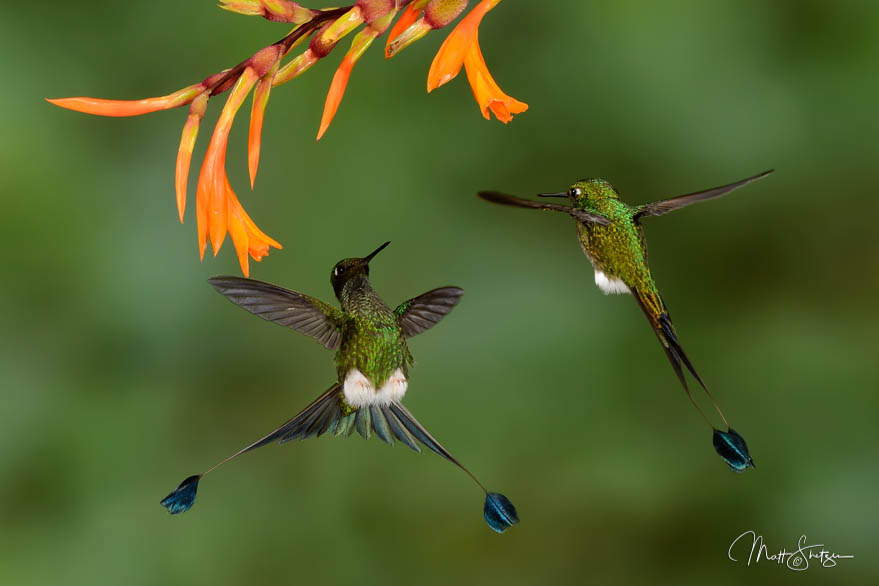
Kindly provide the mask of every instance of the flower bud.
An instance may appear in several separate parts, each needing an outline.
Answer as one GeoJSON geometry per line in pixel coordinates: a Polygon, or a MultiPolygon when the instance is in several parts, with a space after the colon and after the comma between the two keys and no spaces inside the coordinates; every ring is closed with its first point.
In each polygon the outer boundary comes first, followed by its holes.
{"type": "Polygon", "coordinates": [[[468,0],[433,0],[426,5],[424,12],[424,19],[430,25],[432,29],[437,29],[446,26],[461,14],[468,4],[468,0]]]}
{"type": "Polygon", "coordinates": [[[361,10],[364,22],[369,25],[376,20],[384,16],[393,9],[395,9],[395,0],[359,0],[355,3],[361,10]]]}
{"type": "Polygon", "coordinates": [[[315,12],[294,2],[283,0],[220,0],[220,7],[229,11],[245,15],[262,16],[271,21],[301,24],[312,20],[315,12]]]}

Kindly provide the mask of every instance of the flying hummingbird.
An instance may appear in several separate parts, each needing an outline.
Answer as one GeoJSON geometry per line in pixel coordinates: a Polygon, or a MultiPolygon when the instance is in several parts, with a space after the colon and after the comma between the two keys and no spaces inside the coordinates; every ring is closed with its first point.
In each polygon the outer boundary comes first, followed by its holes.
{"type": "Polygon", "coordinates": [[[730,468],[738,472],[755,466],[743,438],[732,429],[707,387],[682,348],[667,308],[657,288],[647,262],[647,249],[641,221],[645,217],[662,215],[700,201],[719,197],[770,174],[771,170],[730,184],[643,205],[633,206],[623,202],[611,184],[604,179],[587,179],[576,182],[566,192],[538,194],[542,198],[567,198],[572,206],[532,201],[492,191],[479,192],[479,197],[493,203],[528,208],[563,212],[574,217],[580,246],[594,268],[596,285],[606,294],[632,294],[650,323],[689,399],[713,430],[713,444],[717,452],[730,468]],[[727,429],[724,433],[713,426],[692,396],[684,375],[684,367],[689,371],[708,395],[727,429]]]}
{"type": "Polygon", "coordinates": [[[194,503],[198,482],[203,476],[240,455],[274,442],[281,443],[328,434],[348,436],[355,430],[366,439],[373,434],[392,446],[395,438],[419,453],[419,442],[463,470],[485,492],[484,517],[491,528],[500,533],[519,521],[515,508],[505,496],[491,492],[423,427],[401,402],[408,388],[408,370],[413,362],[406,340],[436,325],[460,300],[464,290],[457,287],[438,288],[411,299],[391,310],[373,289],[369,279],[370,261],[390,243],[386,242],[366,257],[343,259],[332,269],[331,282],[341,309],[309,296],[260,281],[228,276],[213,277],[208,282],[229,300],[263,319],[294,329],[315,339],[328,349],[335,350],[337,381],[297,415],[270,433],[200,474],[187,478],[160,503],[173,514],[187,511],[194,503]]]}

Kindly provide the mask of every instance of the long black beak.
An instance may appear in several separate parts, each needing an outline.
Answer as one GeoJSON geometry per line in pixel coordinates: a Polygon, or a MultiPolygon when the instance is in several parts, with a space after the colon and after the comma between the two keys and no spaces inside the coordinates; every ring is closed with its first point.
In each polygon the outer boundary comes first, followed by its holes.
{"type": "Polygon", "coordinates": [[[550,198],[568,198],[568,193],[566,192],[557,192],[553,193],[542,193],[538,194],[539,197],[550,198]]]}
{"type": "Polygon", "coordinates": [[[383,244],[363,259],[367,265],[379,252],[380,252],[391,243],[388,241],[383,244]]]}

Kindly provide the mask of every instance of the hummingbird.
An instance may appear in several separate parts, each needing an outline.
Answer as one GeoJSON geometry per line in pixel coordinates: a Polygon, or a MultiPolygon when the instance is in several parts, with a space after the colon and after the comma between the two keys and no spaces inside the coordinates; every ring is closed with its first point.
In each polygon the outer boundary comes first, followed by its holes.
{"type": "Polygon", "coordinates": [[[586,179],[575,182],[566,192],[537,194],[544,198],[562,198],[570,200],[570,206],[529,200],[493,191],[478,192],[478,197],[493,203],[526,208],[562,212],[574,218],[580,247],[593,266],[596,285],[606,294],[632,294],[649,322],[688,398],[713,430],[712,442],[716,451],[731,469],[738,473],[755,466],[744,439],[730,427],[725,416],[682,347],[669,313],[654,280],[647,261],[647,247],[641,222],[645,217],[659,216],[698,202],[722,196],[774,172],[770,170],[730,184],[642,205],[630,205],[622,201],[613,186],[605,179],[586,179]],[[684,374],[685,367],[709,397],[727,430],[722,431],[714,426],[693,398],[684,374]]]}
{"type": "Polygon", "coordinates": [[[200,474],[188,477],[160,503],[172,514],[185,512],[193,506],[199,480],[212,471],[241,455],[274,442],[282,444],[295,439],[305,439],[329,433],[348,437],[355,430],[367,440],[373,434],[392,446],[395,438],[416,452],[420,452],[420,443],[464,471],[485,493],[484,518],[492,530],[501,533],[519,521],[516,509],[504,495],[490,491],[419,423],[401,402],[408,388],[409,368],[414,362],[406,341],[435,325],[457,305],[464,291],[457,287],[438,288],[408,300],[391,310],[372,287],[369,278],[371,260],[390,243],[386,242],[365,257],[340,260],[332,269],[331,283],[341,309],[310,296],[260,281],[230,276],[213,277],[208,281],[216,290],[237,305],[266,320],[298,331],[313,338],[335,353],[337,380],[322,394],[295,416],[274,430],[200,474]]]}

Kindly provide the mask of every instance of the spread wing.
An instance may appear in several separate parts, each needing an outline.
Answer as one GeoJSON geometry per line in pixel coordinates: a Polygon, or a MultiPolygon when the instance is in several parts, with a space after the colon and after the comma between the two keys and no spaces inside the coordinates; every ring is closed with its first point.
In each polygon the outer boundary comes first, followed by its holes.
{"type": "Polygon", "coordinates": [[[338,349],[342,324],[344,320],[342,312],[336,308],[315,298],[271,284],[255,280],[230,276],[218,276],[207,280],[215,289],[234,303],[262,318],[296,330],[315,339],[329,349],[338,349]]]}
{"type": "Polygon", "coordinates": [[[395,310],[398,322],[407,338],[414,336],[425,331],[440,321],[459,301],[463,293],[463,289],[456,287],[443,287],[428,292],[400,304],[395,310]]]}
{"type": "Polygon", "coordinates": [[[769,170],[757,175],[726,185],[709,189],[643,205],[635,215],[635,219],[645,216],[658,216],[704,200],[720,197],[752,182],[763,178],[771,174],[774,170],[769,170]]]}
{"type": "Polygon", "coordinates": [[[580,221],[586,223],[597,223],[603,225],[609,225],[609,221],[606,217],[568,206],[558,204],[533,201],[493,191],[481,191],[476,195],[485,200],[494,203],[524,208],[557,211],[568,214],[580,221]]]}

